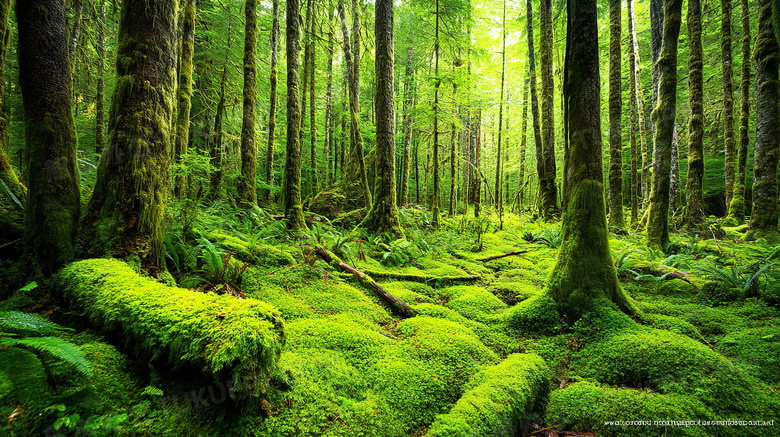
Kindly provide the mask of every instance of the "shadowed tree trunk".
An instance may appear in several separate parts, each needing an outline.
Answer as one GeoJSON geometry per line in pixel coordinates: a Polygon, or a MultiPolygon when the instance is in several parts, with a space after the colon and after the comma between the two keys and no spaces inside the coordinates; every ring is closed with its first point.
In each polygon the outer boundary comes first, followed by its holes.
{"type": "Polygon", "coordinates": [[[758,32],[754,50],[756,66],[757,93],[756,106],[756,141],[754,153],[754,167],[753,200],[750,228],[747,238],[756,238],[769,234],[776,234],[778,227],[778,188],[777,177],[778,155],[780,155],[780,118],[778,112],[780,93],[778,86],[778,59],[780,55],[776,33],[776,17],[773,17],[773,0],[760,0],[758,32]]]}
{"type": "Polygon", "coordinates": [[[735,175],[735,166],[736,156],[734,132],[733,100],[732,61],[731,14],[732,3],[731,0],[721,0],[721,6],[722,10],[721,19],[721,58],[723,89],[723,111],[724,133],[725,168],[725,185],[726,207],[729,208],[733,195],[735,175]]]}
{"type": "MultiPolygon", "coordinates": [[[[189,138],[191,100],[193,89],[193,59],[195,38],[194,34],[195,22],[195,0],[187,0],[183,12],[181,56],[181,61],[179,69],[178,89],[177,96],[178,102],[177,106],[176,137],[174,147],[174,155],[177,163],[181,164],[183,156],[187,154],[187,149],[189,138]]],[[[179,198],[184,198],[186,179],[183,173],[184,169],[179,169],[180,175],[176,176],[174,187],[174,195],[179,198]]]]}
{"type": "MultiPolygon", "coordinates": [[[[311,180],[310,181],[311,193],[314,197],[318,191],[318,176],[316,153],[316,106],[315,83],[316,61],[316,49],[314,39],[310,37],[310,66],[309,70],[310,78],[309,83],[310,89],[309,93],[310,105],[310,155],[311,171],[309,172],[311,180]]],[[[313,16],[312,18],[312,25],[310,29],[311,34],[314,35],[313,16]]]]}
{"type": "Polygon", "coordinates": [[[691,113],[688,124],[688,176],[686,184],[686,223],[688,228],[692,230],[698,227],[705,219],[703,196],[704,159],[703,141],[704,131],[703,96],[703,62],[701,12],[700,0],[689,0],[687,17],[689,48],[688,69],[689,105],[691,109],[691,113]]]}
{"type": "MultiPolygon", "coordinates": [[[[11,6],[11,0],[0,0],[0,180],[20,203],[26,199],[27,194],[27,190],[25,186],[21,184],[16,173],[11,166],[7,153],[8,151],[8,141],[7,130],[8,124],[7,115],[2,113],[5,83],[3,73],[3,69],[8,51],[8,47],[11,39],[11,32],[9,24],[9,17],[11,6]]],[[[1,190],[2,196],[5,197],[5,190],[1,190]]]]}
{"type": "Polygon", "coordinates": [[[679,194],[678,190],[680,178],[678,144],[678,133],[677,126],[675,123],[673,130],[672,145],[671,156],[670,177],[669,200],[669,210],[672,215],[676,215],[678,209],[680,205],[678,194],[679,194]]]}
{"type": "Polygon", "coordinates": [[[211,175],[209,197],[211,199],[215,199],[223,195],[222,182],[224,173],[223,164],[223,120],[226,102],[226,78],[227,64],[223,69],[220,85],[219,101],[216,112],[214,130],[213,136],[210,140],[211,145],[210,150],[210,163],[214,170],[211,175]]]}
{"type": "Polygon", "coordinates": [[[520,186],[519,191],[519,208],[521,211],[525,198],[525,185],[524,181],[525,177],[525,164],[527,143],[528,111],[529,101],[528,103],[529,95],[529,88],[528,71],[526,68],[526,76],[523,97],[522,122],[520,142],[520,158],[519,181],[520,186]]]}
{"type": "Polygon", "coordinates": [[[95,150],[97,154],[101,154],[105,145],[104,136],[104,127],[105,123],[104,119],[105,81],[105,56],[106,50],[105,31],[106,25],[105,0],[100,0],[99,9],[99,19],[96,25],[98,34],[97,50],[98,56],[97,78],[95,127],[96,145],[95,150]]]}
{"type": "Polygon", "coordinates": [[[609,166],[609,224],[620,228],[624,227],[622,185],[623,180],[622,161],[622,138],[621,121],[622,115],[621,52],[620,48],[621,40],[621,0],[610,0],[610,51],[609,60],[610,64],[609,75],[609,124],[610,136],[609,151],[610,155],[609,166]]]}
{"type": "Polygon", "coordinates": [[[739,143],[737,153],[737,166],[732,199],[729,205],[729,216],[736,224],[743,224],[746,213],[745,208],[746,174],[749,141],[750,81],[751,60],[750,45],[750,20],[748,4],[747,0],[741,0],[742,20],[742,58],[740,116],[739,143]]]}
{"type": "Polygon", "coordinates": [[[118,257],[138,256],[141,266],[153,270],[165,270],[164,222],[166,204],[169,197],[169,169],[172,145],[171,126],[175,101],[177,26],[178,0],[169,0],[150,3],[144,0],[125,0],[122,4],[117,57],[117,80],[109,115],[107,148],[101,157],[95,186],[82,227],[87,250],[96,255],[111,254],[118,257]]]}
{"type": "MultiPolygon", "coordinates": [[[[545,162],[544,155],[544,148],[541,136],[539,117],[539,107],[536,83],[536,73],[533,38],[533,24],[532,5],[531,0],[527,0],[526,4],[527,16],[527,30],[529,73],[531,101],[531,107],[537,164],[536,164],[539,183],[539,193],[545,193],[547,189],[546,185],[547,183],[545,162]]],[[[545,214],[542,202],[539,202],[539,212],[542,216],[545,214]]]]}
{"type": "Polygon", "coordinates": [[[404,205],[408,204],[409,179],[410,175],[410,153],[412,138],[412,124],[413,120],[412,116],[413,104],[414,73],[413,62],[412,47],[408,46],[407,51],[405,77],[405,96],[404,107],[405,111],[404,118],[404,152],[402,172],[402,178],[400,188],[400,196],[398,201],[399,205],[404,205]]]}
{"type": "Polygon", "coordinates": [[[439,226],[441,221],[440,206],[440,179],[441,179],[439,167],[439,132],[438,127],[439,117],[438,113],[439,109],[439,90],[441,82],[439,75],[439,24],[440,20],[439,13],[439,0],[436,0],[435,35],[434,52],[435,50],[435,85],[433,109],[434,114],[433,133],[433,193],[431,211],[432,209],[432,220],[435,227],[439,226]]]}
{"type": "MultiPolygon", "coordinates": [[[[266,182],[269,187],[274,185],[274,170],[273,166],[274,160],[274,146],[276,130],[277,95],[278,81],[278,43],[279,37],[278,0],[273,0],[273,12],[271,36],[271,53],[270,92],[269,115],[269,128],[267,149],[266,156],[266,182]]],[[[271,188],[265,190],[264,196],[266,201],[271,201],[271,188]]]]}
{"type": "Polygon", "coordinates": [[[631,112],[630,121],[631,125],[630,134],[631,176],[631,192],[630,196],[631,208],[631,226],[634,227],[638,225],[638,219],[639,203],[641,198],[642,182],[639,177],[637,168],[639,161],[638,157],[642,152],[641,143],[639,149],[637,149],[637,136],[639,129],[639,117],[644,118],[642,114],[638,109],[640,100],[638,84],[638,43],[636,38],[635,21],[633,5],[633,0],[628,0],[628,28],[630,40],[628,52],[629,52],[629,70],[630,108],[631,112]]]}
{"type": "Polygon", "coordinates": [[[480,175],[481,163],[481,127],[482,125],[481,108],[478,108],[475,134],[475,157],[474,155],[475,163],[474,198],[474,210],[475,218],[479,217],[481,209],[481,179],[480,175]]]}
{"type": "Polygon", "coordinates": [[[373,205],[361,225],[376,233],[385,234],[392,239],[403,238],[404,233],[400,225],[396,201],[394,103],[394,80],[393,5],[394,0],[377,0],[375,6],[375,60],[376,82],[376,169],[375,192],[373,205]]]}
{"type": "Polygon", "coordinates": [[[80,211],[80,177],[76,162],[76,149],[77,139],[71,109],[70,77],[64,4],[56,0],[27,0],[16,3],[19,74],[24,110],[28,195],[25,220],[25,246],[36,271],[48,277],[74,258],[76,253],[76,233],[80,211]]]}
{"type": "Polygon", "coordinates": [[[327,74],[326,97],[324,127],[325,129],[323,143],[324,141],[323,150],[324,154],[325,170],[324,174],[326,187],[330,185],[333,178],[333,173],[331,163],[331,157],[333,148],[333,131],[332,127],[333,123],[332,106],[333,56],[333,28],[332,24],[333,20],[333,2],[330,0],[329,4],[328,21],[328,39],[327,50],[328,54],[327,67],[327,74]]]}
{"type": "Polygon", "coordinates": [[[677,55],[678,41],[681,17],[682,0],[664,0],[664,11],[663,42],[658,62],[659,78],[658,104],[653,112],[653,120],[655,120],[654,159],[653,180],[648,211],[648,225],[647,229],[648,245],[665,248],[669,242],[669,197],[673,132],[675,123],[677,74],[677,55]]]}
{"type": "Polygon", "coordinates": [[[303,213],[301,197],[301,147],[300,130],[302,115],[298,90],[299,83],[300,47],[300,21],[298,0],[287,0],[286,13],[286,26],[287,84],[287,140],[283,190],[284,208],[286,216],[287,229],[294,231],[303,231],[307,229],[303,213]]]}
{"type": "Polygon", "coordinates": [[[238,184],[239,192],[239,203],[245,207],[257,204],[256,185],[257,148],[255,127],[256,123],[256,102],[257,98],[256,69],[257,34],[258,30],[256,6],[256,0],[247,0],[245,7],[245,39],[243,68],[244,74],[243,97],[243,113],[241,137],[241,176],[238,184]]]}
{"type": "Polygon", "coordinates": [[[658,63],[662,48],[664,19],[664,0],[650,0],[650,4],[649,8],[651,27],[650,25],[651,42],[652,76],[651,125],[651,133],[652,143],[645,142],[646,146],[643,151],[643,204],[645,208],[645,214],[641,222],[645,226],[647,218],[647,211],[649,207],[651,187],[653,183],[654,176],[653,175],[655,162],[654,159],[657,124],[655,118],[655,110],[658,104],[658,99],[660,79],[660,72],[658,63]]]}
{"type": "Polygon", "coordinates": [[[553,97],[554,92],[552,50],[553,39],[552,10],[551,0],[540,0],[540,45],[541,67],[542,95],[541,134],[545,169],[544,173],[546,181],[542,199],[542,212],[545,220],[550,220],[555,215],[557,207],[557,193],[555,151],[555,135],[553,97]]]}

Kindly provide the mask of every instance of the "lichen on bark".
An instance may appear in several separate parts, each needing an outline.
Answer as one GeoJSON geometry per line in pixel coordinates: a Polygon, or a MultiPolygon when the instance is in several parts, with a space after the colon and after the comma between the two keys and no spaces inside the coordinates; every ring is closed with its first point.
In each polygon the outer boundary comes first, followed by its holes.
{"type": "Polygon", "coordinates": [[[701,36],[701,11],[700,0],[689,0],[687,17],[688,23],[689,54],[688,63],[689,74],[688,78],[689,96],[689,105],[691,109],[691,115],[688,122],[688,176],[686,184],[686,226],[692,230],[699,226],[705,219],[703,196],[704,158],[703,142],[704,128],[703,97],[703,54],[701,36]]]}

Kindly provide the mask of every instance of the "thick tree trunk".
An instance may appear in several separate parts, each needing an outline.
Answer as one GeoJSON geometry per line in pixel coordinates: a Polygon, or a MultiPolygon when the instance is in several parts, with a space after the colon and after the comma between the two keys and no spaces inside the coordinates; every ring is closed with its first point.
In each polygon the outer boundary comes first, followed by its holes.
{"type": "Polygon", "coordinates": [[[557,191],[555,153],[554,101],[553,96],[554,92],[552,50],[553,39],[552,8],[551,0],[540,0],[540,44],[541,66],[542,96],[541,126],[542,130],[541,135],[543,147],[545,184],[542,201],[542,214],[545,220],[551,220],[556,213],[557,207],[557,191]]]}
{"type": "Polygon", "coordinates": [[[287,84],[287,139],[283,194],[285,215],[288,229],[294,231],[303,231],[307,229],[303,213],[301,197],[301,149],[300,130],[302,115],[298,93],[299,79],[300,27],[299,4],[298,0],[287,0],[286,13],[286,26],[287,84]]]}
{"type": "Polygon", "coordinates": [[[678,41],[681,17],[682,0],[665,0],[663,36],[663,42],[660,55],[657,63],[660,75],[658,104],[654,110],[653,118],[655,121],[654,158],[653,181],[648,212],[648,225],[647,229],[648,245],[658,247],[666,247],[669,243],[669,197],[672,145],[676,111],[677,63],[677,55],[678,41]]]}
{"type": "Polygon", "coordinates": [[[604,298],[613,301],[624,311],[631,313],[635,311],[620,287],[609,249],[603,185],[599,63],[598,46],[598,32],[596,0],[568,0],[568,17],[567,60],[565,86],[566,99],[569,103],[567,126],[570,156],[565,170],[568,175],[565,193],[569,198],[562,222],[563,242],[554,268],[549,279],[546,293],[554,299],[569,321],[577,320],[582,313],[595,306],[604,298]]]}
{"type": "Polygon", "coordinates": [[[176,85],[176,54],[177,36],[176,23],[178,0],[169,0],[150,3],[144,0],[125,0],[122,4],[118,46],[117,79],[108,124],[109,140],[98,167],[96,183],[83,224],[83,238],[89,251],[97,256],[110,253],[116,256],[139,256],[142,268],[165,270],[164,220],[166,203],[169,196],[169,169],[172,144],[171,127],[176,85]]]}
{"type": "Polygon", "coordinates": [[[609,148],[609,224],[620,228],[624,227],[623,210],[623,193],[622,134],[621,121],[622,115],[621,52],[620,48],[621,42],[621,0],[610,0],[609,4],[610,10],[609,92],[609,132],[610,137],[609,148]]]}
{"type": "MultiPolygon", "coordinates": [[[[532,5],[531,0],[527,0],[526,4],[527,12],[527,29],[528,51],[529,73],[531,101],[531,106],[537,163],[536,164],[539,183],[539,193],[547,193],[547,185],[546,170],[544,152],[544,143],[542,142],[539,117],[539,107],[536,84],[536,75],[533,36],[533,24],[532,5]]],[[[539,202],[539,215],[544,216],[545,214],[543,202],[539,202]]]]}
{"type": "Polygon", "coordinates": [[[691,230],[696,229],[705,219],[703,196],[704,158],[703,142],[704,130],[703,95],[703,61],[701,11],[700,0],[689,0],[687,17],[689,48],[688,71],[689,69],[688,83],[689,105],[691,109],[691,113],[688,124],[688,175],[686,185],[686,225],[691,230]]]}
{"type": "Polygon", "coordinates": [[[755,238],[768,234],[776,234],[778,227],[778,188],[777,175],[778,157],[780,153],[780,118],[778,112],[778,103],[780,99],[780,90],[778,86],[778,62],[780,54],[776,32],[777,17],[773,17],[773,0],[760,0],[758,32],[754,52],[756,67],[757,88],[756,111],[756,138],[754,158],[753,202],[749,238],[755,238]]]}
{"type": "MultiPolygon", "coordinates": [[[[266,158],[266,182],[269,187],[274,185],[274,147],[277,121],[276,123],[278,76],[278,44],[280,31],[278,14],[279,4],[278,0],[273,0],[273,13],[271,35],[271,57],[270,86],[269,121],[269,128],[266,158]]],[[[271,202],[271,188],[265,190],[264,197],[267,202],[271,202]]]]}
{"type": "Polygon", "coordinates": [[[214,131],[213,136],[210,140],[210,163],[214,170],[211,175],[209,197],[211,199],[215,199],[223,195],[222,182],[224,173],[223,164],[223,120],[226,102],[226,78],[227,64],[223,69],[220,85],[219,101],[216,112],[214,124],[214,131]]]}
{"type": "Polygon", "coordinates": [[[256,184],[257,151],[256,132],[255,128],[256,122],[256,104],[257,96],[256,73],[257,34],[258,30],[256,6],[256,0],[246,0],[245,11],[246,11],[244,56],[243,65],[244,78],[243,93],[243,113],[241,137],[241,175],[238,186],[239,190],[239,202],[245,207],[257,204],[256,184]]]}
{"type": "Polygon", "coordinates": [[[375,7],[375,24],[376,118],[376,174],[374,203],[361,225],[376,233],[389,235],[392,239],[403,238],[404,234],[400,224],[396,202],[394,102],[394,55],[393,0],[377,0],[375,7]]]}
{"type": "Polygon", "coordinates": [[[745,208],[746,174],[749,141],[750,81],[751,60],[750,45],[750,20],[748,4],[747,0],[741,0],[742,20],[742,58],[740,116],[739,143],[737,152],[737,166],[732,199],[728,209],[730,218],[737,224],[743,224],[746,213],[745,208]]]}
{"type": "Polygon", "coordinates": [[[104,127],[105,123],[104,118],[105,82],[105,62],[106,46],[105,35],[106,23],[105,0],[100,0],[99,11],[99,20],[96,25],[98,34],[97,50],[98,54],[97,80],[96,101],[95,133],[96,143],[95,150],[97,154],[101,154],[105,145],[104,134],[104,127]]]}
{"type": "Polygon", "coordinates": [[[722,10],[721,19],[721,58],[723,89],[723,111],[724,133],[725,168],[725,182],[726,208],[729,207],[733,197],[735,174],[735,166],[736,156],[733,108],[733,85],[731,22],[731,12],[732,4],[731,0],[721,0],[721,6],[722,10]]]}
{"type": "MultiPolygon", "coordinates": [[[[195,0],[187,0],[184,7],[182,29],[181,62],[179,68],[178,90],[177,95],[178,100],[174,152],[176,163],[181,164],[184,155],[186,155],[189,139],[191,100],[193,89],[193,61],[195,37],[194,33],[195,25],[195,0]]],[[[174,195],[179,198],[184,197],[186,189],[186,176],[181,174],[175,177],[174,190],[174,195]]],[[[184,169],[179,169],[180,173],[184,169]]]]}

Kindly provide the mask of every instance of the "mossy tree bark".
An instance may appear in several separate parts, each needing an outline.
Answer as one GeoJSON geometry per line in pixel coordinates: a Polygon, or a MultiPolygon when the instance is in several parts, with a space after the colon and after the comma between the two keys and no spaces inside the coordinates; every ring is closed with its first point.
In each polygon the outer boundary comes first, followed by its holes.
{"type": "Polygon", "coordinates": [[[598,35],[596,0],[568,0],[568,17],[567,60],[564,92],[569,105],[566,121],[570,156],[565,170],[568,175],[563,195],[569,197],[562,221],[563,241],[556,264],[549,278],[546,293],[554,299],[569,321],[577,320],[582,313],[605,300],[615,302],[624,312],[633,313],[634,309],[620,287],[609,249],[603,184],[598,35]]]}
{"type": "Polygon", "coordinates": [[[302,116],[300,124],[300,132],[299,130],[301,144],[303,144],[305,140],[305,132],[307,108],[307,93],[309,89],[308,83],[309,77],[310,51],[311,47],[309,43],[310,39],[313,15],[312,12],[312,8],[313,0],[307,0],[306,15],[304,23],[304,28],[302,33],[303,37],[303,66],[301,94],[301,112],[302,116]]]}
{"type": "MultiPolygon", "coordinates": [[[[69,66],[71,77],[71,91],[76,110],[78,113],[78,101],[76,98],[76,87],[78,83],[77,76],[76,57],[81,39],[81,30],[83,15],[83,4],[82,0],[71,0],[70,5],[74,11],[74,18],[73,25],[69,37],[69,66]]],[[[68,19],[66,14],[66,24],[68,19]]]]}
{"type": "Polygon", "coordinates": [[[519,180],[520,187],[519,190],[519,209],[522,209],[525,198],[525,164],[527,144],[528,111],[529,87],[528,70],[526,68],[526,74],[523,98],[522,123],[520,141],[520,157],[519,180]]]}
{"type": "MultiPolygon", "coordinates": [[[[639,133],[639,118],[644,118],[642,113],[639,109],[639,101],[642,97],[639,95],[638,80],[639,63],[638,54],[638,45],[635,27],[634,4],[634,0],[628,0],[628,29],[630,41],[628,53],[629,57],[629,70],[630,108],[631,112],[630,119],[631,126],[630,131],[631,178],[631,191],[630,195],[631,209],[631,226],[635,227],[638,223],[639,204],[642,192],[642,184],[637,167],[639,163],[638,157],[642,152],[642,143],[637,150],[637,136],[639,133]]],[[[642,137],[639,141],[643,141],[642,137]]]]}
{"type": "Polygon", "coordinates": [[[655,109],[658,104],[658,100],[660,81],[660,69],[658,63],[662,49],[664,18],[664,0],[650,0],[649,10],[651,26],[650,25],[651,41],[652,77],[651,122],[651,126],[652,144],[645,143],[646,146],[643,151],[643,198],[645,209],[645,215],[641,221],[646,225],[647,213],[649,209],[650,195],[654,178],[653,172],[655,163],[656,133],[657,127],[655,117],[655,109]]]}
{"type": "Polygon", "coordinates": [[[622,108],[621,59],[621,0],[610,0],[609,4],[610,12],[609,99],[609,126],[610,132],[609,157],[609,224],[620,228],[624,227],[622,185],[623,180],[622,161],[622,132],[621,128],[622,108]]]}
{"type": "Polygon", "coordinates": [[[743,224],[746,213],[745,208],[746,174],[749,139],[750,83],[751,58],[750,47],[750,20],[748,4],[747,0],[741,0],[742,20],[742,55],[740,113],[739,142],[737,152],[737,165],[732,199],[728,208],[729,217],[739,224],[743,224]]]}
{"type": "Polygon", "coordinates": [[[325,167],[324,175],[325,181],[325,186],[329,186],[333,178],[333,168],[331,165],[331,158],[333,146],[333,131],[332,127],[333,123],[332,106],[333,58],[333,54],[334,50],[333,45],[333,1],[330,0],[329,4],[328,21],[328,36],[327,51],[328,55],[327,66],[327,76],[326,95],[324,125],[324,143],[323,147],[325,167]]]}
{"type": "Polygon", "coordinates": [[[361,225],[377,233],[385,234],[392,239],[403,238],[404,234],[400,224],[396,202],[395,149],[394,78],[393,7],[394,0],[377,0],[375,4],[375,38],[376,104],[376,175],[374,203],[361,225]]]}
{"type": "Polygon", "coordinates": [[[778,103],[780,99],[780,90],[778,82],[778,62],[780,58],[780,49],[778,45],[776,23],[777,17],[773,17],[773,0],[761,0],[759,4],[760,10],[759,15],[758,32],[754,50],[756,66],[757,93],[756,104],[756,140],[754,154],[754,167],[753,200],[749,237],[753,238],[778,232],[778,188],[777,175],[778,157],[780,153],[780,118],[778,112],[778,103]]]}
{"type": "Polygon", "coordinates": [[[256,78],[257,70],[256,66],[257,38],[258,29],[256,5],[256,0],[247,0],[245,6],[245,37],[243,67],[244,78],[243,91],[243,112],[241,136],[241,176],[238,184],[239,192],[239,201],[242,206],[247,207],[257,204],[256,183],[257,151],[257,144],[255,127],[256,121],[256,111],[257,91],[256,78]]]}
{"type": "Polygon", "coordinates": [[[80,177],[76,162],[76,149],[77,139],[71,109],[70,74],[64,4],[55,0],[31,0],[16,2],[18,41],[19,79],[22,93],[25,127],[27,180],[29,189],[25,220],[25,246],[37,272],[49,277],[76,255],[76,233],[80,211],[80,177]]]}
{"type": "Polygon", "coordinates": [[[8,51],[8,47],[11,39],[11,30],[9,24],[9,16],[11,8],[11,0],[0,0],[0,180],[5,186],[1,193],[2,197],[6,196],[5,188],[7,188],[20,203],[26,199],[27,195],[27,190],[25,186],[21,184],[15,171],[11,166],[7,153],[8,147],[7,133],[8,121],[6,115],[2,112],[5,83],[3,73],[3,69],[8,51]]]}
{"type": "Polygon", "coordinates": [[[95,152],[101,154],[105,145],[104,134],[104,128],[105,124],[104,115],[105,85],[105,60],[106,48],[105,33],[106,23],[105,0],[100,0],[99,5],[98,20],[96,24],[98,36],[97,46],[96,49],[98,54],[97,77],[96,102],[95,110],[96,114],[95,119],[95,152]]]}
{"type": "Polygon", "coordinates": [[[693,230],[705,221],[703,194],[704,160],[703,140],[704,130],[703,95],[703,60],[701,10],[700,0],[689,0],[687,16],[689,52],[688,65],[689,74],[688,83],[689,105],[691,109],[691,113],[688,123],[688,176],[686,184],[686,224],[689,229],[693,230]]]}
{"type": "MultiPolygon", "coordinates": [[[[278,83],[278,43],[280,30],[278,14],[279,4],[278,0],[273,0],[273,13],[271,35],[271,66],[270,77],[269,128],[266,157],[266,182],[268,186],[273,186],[274,182],[274,148],[276,129],[277,93],[278,83]]],[[[271,192],[270,188],[264,191],[264,198],[267,202],[271,201],[271,192]]]]}
{"type": "Polygon", "coordinates": [[[410,175],[410,167],[409,163],[412,138],[413,110],[413,82],[415,81],[413,63],[413,51],[411,45],[407,47],[406,59],[405,80],[404,121],[404,149],[402,173],[402,177],[400,187],[400,195],[398,201],[399,205],[404,205],[408,204],[409,181],[410,175]]]}
{"type": "MultiPolygon", "coordinates": [[[[181,164],[183,157],[187,152],[189,137],[191,102],[193,90],[193,63],[195,36],[195,0],[187,0],[184,4],[182,27],[181,58],[179,68],[179,73],[177,99],[177,117],[175,131],[174,156],[177,164],[181,164]]],[[[174,182],[174,195],[178,198],[183,198],[186,190],[186,177],[181,173],[184,169],[179,169],[179,173],[174,182]]]]}
{"type": "MultiPolygon", "coordinates": [[[[457,156],[458,138],[458,131],[454,120],[451,125],[450,156],[450,173],[451,177],[448,216],[453,217],[456,212],[456,206],[458,201],[457,196],[457,189],[458,181],[457,166],[458,160],[457,156]]],[[[460,114],[460,107],[457,101],[457,82],[453,82],[453,92],[452,97],[456,107],[456,114],[460,114]]],[[[453,75],[455,75],[455,67],[453,64],[453,75]]]]}
{"type": "Polygon", "coordinates": [[[301,152],[300,127],[302,115],[298,91],[299,84],[300,46],[300,27],[299,4],[298,0],[287,0],[286,13],[286,26],[287,84],[287,140],[284,176],[283,196],[287,227],[290,231],[305,231],[307,228],[303,214],[301,195],[301,152]]]}
{"type": "Polygon", "coordinates": [[[475,150],[474,157],[475,167],[474,190],[474,212],[475,218],[479,217],[481,209],[481,179],[480,175],[482,150],[481,149],[481,136],[482,116],[481,107],[477,110],[475,134],[475,150]]]}
{"type": "Polygon", "coordinates": [[[226,103],[226,77],[227,65],[224,65],[220,85],[219,101],[217,107],[214,124],[214,131],[212,137],[209,139],[210,143],[210,163],[214,170],[210,179],[210,190],[208,196],[211,199],[215,199],[223,195],[222,183],[224,172],[222,160],[223,158],[223,120],[226,103]]]}
{"type": "Polygon", "coordinates": [[[541,134],[542,140],[546,183],[542,196],[542,214],[545,220],[551,220],[556,213],[557,207],[557,191],[555,153],[555,136],[553,95],[554,91],[552,50],[553,40],[552,7],[551,0],[540,0],[540,46],[542,94],[541,134]]]}
{"type": "Polygon", "coordinates": [[[169,194],[169,169],[172,145],[171,132],[172,114],[175,103],[177,26],[178,0],[149,2],[144,0],[126,0],[122,3],[117,60],[117,80],[109,115],[107,147],[102,156],[98,167],[96,183],[83,224],[83,239],[89,252],[95,255],[110,253],[115,256],[124,257],[137,255],[143,268],[165,270],[164,222],[165,209],[169,194]]]}
{"type": "Polygon", "coordinates": [[[676,123],[673,128],[671,158],[670,173],[669,204],[669,211],[674,215],[676,214],[680,204],[678,196],[679,192],[680,171],[679,167],[678,132],[676,123]]]}
{"type": "Polygon", "coordinates": [[[440,192],[441,177],[439,167],[439,128],[438,124],[439,120],[439,90],[441,82],[439,75],[439,53],[440,45],[439,37],[440,7],[439,0],[436,0],[435,35],[434,51],[435,53],[435,86],[433,108],[434,117],[433,130],[433,192],[431,209],[432,213],[432,221],[434,226],[438,227],[441,221],[440,204],[441,190],[440,192]]]}
{"type": "Polygon", "coordinates": [[[732,61],[731,14],[732,4],[732,0],[721,0],[721,6],[722,10],[721,19],[721,58],[723,89],[723,111],[724,133],[725,168],[725,183],[726,207],[729,207],[733,197],[734,184],[735,178],[735,163],[736,159],[734,123],[733,84],[732,75],[733,77],[732,61]]]}
{"type": "Polygon", "coordinates": [[[504,98],[506,59],[506,0],[504,0],[503,5],[502,36],[502,63],[500,92],[498,130],[497,137],[496,165],[495,182],[495,190],[496,196],[494,199],[494,205],[501,217],[503,214],[503,200],[501,183],[502,167],[502,142],[504,98]]]}
{"type": "Polygon", "coordinates": [[[663,43],[657,63],[660,77],[659,82],[658,103],[653,112],[653,120],[655,121],[654,160],[653,178],[648,213],[647,237],[649,246],[665,248],[669,242],[669,198],[672,145],[676,111],[677,59],[678,38],[681,21],[682,0],[664,0],[664,11],[663,43]]]}
{"type": "MultiPolygon", "coordinates": [[[[539,192],[544,193],[547,191],[546,184],[547,184],[545,160],[544,155],[544,146],[542,141],[539,117],[539,107],[536,83],[536,68],[534,52],[533,31],[533,21],[532,4],[531,0],[527,0],[526,4],[528,53],[531,107],[535,144],[537,174],[539,183],[539,192]]],[[[543,202],[538,202],[538,212],[544,217],[543,202]]]]}
{"type": "MultiPolygon", "coordinates": [[[[315,83],[316,61],[316,50],[314,38],[310,38],[309,44],[310,58],[309,75],[310,73],[309,87],[310,109],[309,107],[310,123],[310,165],[311,163],[310,181],[311,195],[314,196],[318,193],[318,178],[319,180],[316,152],[316,106],[315,83]]],[[[311,34],[314,35],[315,30],[313,25],[314,19],[312,16],[312,25],[310,29],[311,34]]]]}

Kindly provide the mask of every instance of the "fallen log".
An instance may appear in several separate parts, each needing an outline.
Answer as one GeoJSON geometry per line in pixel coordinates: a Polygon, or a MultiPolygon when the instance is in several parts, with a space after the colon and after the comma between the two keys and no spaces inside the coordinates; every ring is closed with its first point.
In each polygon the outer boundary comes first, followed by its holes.
{"type": "Polygon", "coordinates": [[[500,259],[506,257],[507,257],[521,254],[529,252],[526,250],[523,250],[519,251],[515,251],[499,255],[489,257],[480,259],[478,259],[478,261],[483,262],[488,262],[493,260],[500,259]]]}
{"type": "Polygon", "coordinates": [[[422,283],[434,287],[440,284],[450,284],[462,282],[476,282],[484,279],[480,276],[443,276],[421,275],[405,273],[396,273],[373,271],[366,270],[365,273],[374,277],[382,279],[389,279],[422,283]]]}
{"type": "Polygon", "coordinates": [[[369,288],[374,292],[391,307],[396,314],[402,317],[413,317],[418,313],[408,305],[385,290],[382,286],[377,283],[369,276],[350,265],[345,263],[330,251],[320,246],[315,246],[315,252],[318,257],[333,267],[342,271],[350,273],[360,281],[365,286],[369,288]]]}

